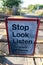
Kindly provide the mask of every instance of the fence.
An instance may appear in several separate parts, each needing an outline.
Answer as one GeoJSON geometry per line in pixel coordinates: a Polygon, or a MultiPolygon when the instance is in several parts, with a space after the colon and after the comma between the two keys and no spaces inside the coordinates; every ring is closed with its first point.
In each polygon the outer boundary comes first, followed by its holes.
{"type": "MultiPolygon", "coordinates": [[[[43,59],[42,58],[43,58],[43,22],[40,23],[39,32],[38,32],[38,39],[37,39],[37,44],[36,44],[35,53],[34,56],[29,56],[28,57],[26,56],[26,57],[17,57],[17,59],[16,58],[15,56],[14,57],[12,56],[13,58],[12,59],[15,61],[15,64],[19,63],[18,64],[22,64],[22,65],[43,65],[42,61],[43,62],[43,59]],[[15,60],[13,58],[15,58],[15,60]],[[23,62],[24,64],[22,64],[23,62]],[[17,61],[18,58],[18,61],[17,61]],[[21,61],[20,60],[21,60],[21,61]],[[25,62],[25,63],[24,63],[25,62]],[[30,64],[29,64],[30,63],[30,64]]],[[[0,22],[0,57],[7,57],[7,58],[10,57],[11,58],[8,51],[8,43],[7,44],[6,27],[5,27],[5,22],[0,22]],[[8,56],[8,57],[7,56],[8,56]]],[[[43,21],[42,19],[41,21],[43,21]]]]}

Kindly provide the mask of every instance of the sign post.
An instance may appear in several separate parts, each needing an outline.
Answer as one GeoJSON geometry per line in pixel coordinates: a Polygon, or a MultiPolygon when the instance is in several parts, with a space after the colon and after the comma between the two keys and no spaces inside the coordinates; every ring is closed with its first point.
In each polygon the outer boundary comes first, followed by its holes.
{"type": "Polygon", "coordinates": [[[15,55],[33,55],[35,51],[35,47],[38,33],[39,24],[39,20],[38,19],[34,19],[22,18],[8,18],[7,20],[6,18],[6,23],[7,37],[8,41],[9,53],[15,55]]]}

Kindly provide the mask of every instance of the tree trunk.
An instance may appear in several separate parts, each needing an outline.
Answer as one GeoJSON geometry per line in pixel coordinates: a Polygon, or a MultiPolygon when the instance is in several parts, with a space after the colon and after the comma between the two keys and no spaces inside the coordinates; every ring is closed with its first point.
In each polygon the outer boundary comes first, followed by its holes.
{"type": "Polygon", "coordinates": [[[13,14],[12,12],[13,15],[18,15],[20,13],[18,11],[19,7],[17,7],[13,6],[12,10],[13,14]]]}

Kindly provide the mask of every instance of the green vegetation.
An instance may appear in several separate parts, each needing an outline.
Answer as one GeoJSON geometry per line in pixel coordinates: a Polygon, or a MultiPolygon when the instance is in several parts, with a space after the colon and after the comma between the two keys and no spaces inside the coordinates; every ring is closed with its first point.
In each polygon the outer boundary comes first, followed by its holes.
{"type": "Polygon", "coordinates": [[[36,6],[31,4],[31,5],[28,6],[29,13],[30,12],[32,12],[32,10],[36,10],[36,6]]]}
{"type": "Polygon", "coordinates": [[[35,15],[39,15],[43,16],[43,4],[38,4],[34,5],[30,4],[27,8],[20,8],[20,4],[22,3],[22,0],[2,0],[3,2],[3,8],[0,8],[0,12],[5,12],[7,14],[13,14],[13,15],[17,14],[15,15],[20,14],[20,12],[24,14],[25,13],[26,13],[29,14],[27,13],[35,15]]]}
{"type": "Polygon", "coordinates": [[[35,15],[43,16],[43,9],[39,9],[41,10],[36,10],[35,13],[35,15]]]}
{"type": "Polygon", "coordinates": [[[23,2],[20,0],[3,0],[3,3],[4,9],[5,7],[10,8],[10,12],[12,10],[13,14],[18,14],[19,12],[18,11],[19,5],[23,2]],[[13,8],[13,10],[11,9],[13,8]]]}
{"type": "Polygon", "coordinates": [[[21,11],[23,13],[31,14],[34,15],[38,15],[43,16],[43,5],[39,4],[33,5],[32,4],[30,5],[26,8],[22,8],[21,11]]]}
{"type": "Polygon", "coordinates": [[[32,4],[28,6],[29,13],[30,12],[32,12],[32,10],[43,9],[43,5],[39,4],[33,5],[32,4]]]}
{"type": "Polygon", "coordinates": [[[22,2],[20,1],[22,0],[3,0],[3,6],[5,6],[11,8],[14,6],[18,7],[22,2]]]}

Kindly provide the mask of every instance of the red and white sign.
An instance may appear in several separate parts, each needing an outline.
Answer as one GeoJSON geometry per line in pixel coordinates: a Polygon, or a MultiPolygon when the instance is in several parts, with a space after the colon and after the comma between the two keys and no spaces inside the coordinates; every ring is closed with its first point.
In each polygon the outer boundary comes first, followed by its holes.
{"type": "Polygon", "coordinates": [[[7,18],[6,20],[6,24],[7,36],[8,42],[9,52],[10,54],[19,55],[33,55],[35,51],[36,42],[38,33],[39,23],[40,22],[39,19],[35,19],[23,18],[7,18]]]}

